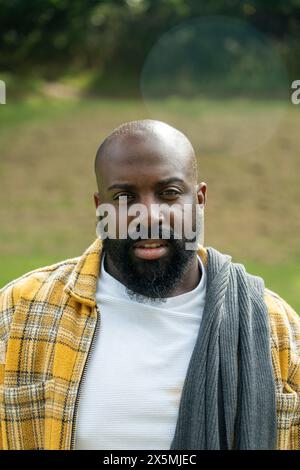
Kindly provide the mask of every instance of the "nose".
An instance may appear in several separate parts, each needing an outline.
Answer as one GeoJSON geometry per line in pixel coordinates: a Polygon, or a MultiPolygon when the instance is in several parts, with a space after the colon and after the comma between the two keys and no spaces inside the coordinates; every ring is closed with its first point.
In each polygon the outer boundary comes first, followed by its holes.
{"type": "Polygon", "coordinates": [[[147,197],[141,198],[140,202],[141,206],[141,210],[138,217],[139,219],[139,225],[141,225],[145,231],[145,233],[148,233],[148,238],[159,238],[159,227],[163,225],[164,221],[164,217],[163,212],[160,207],[157,201],[155,201],[154,197],[147,197]]]}
{"type": "Polygon", "coordinates": [[[145,217],[141,219],[143,224],[145,221],[149,228],[150,227],[154,226],[158,226],[163,223],[163,214],[158,203],[154,198],[150,197],[149,198],[145,198],[145,199],[142,203],[144,204],[145,208],[145,217]]]}

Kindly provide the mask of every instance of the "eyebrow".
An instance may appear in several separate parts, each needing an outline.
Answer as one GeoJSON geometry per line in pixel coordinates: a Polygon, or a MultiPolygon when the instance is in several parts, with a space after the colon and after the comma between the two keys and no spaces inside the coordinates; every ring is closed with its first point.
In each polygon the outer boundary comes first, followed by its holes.
{"type": "Polygon", "coordinates": [[[170,177],[170,178],[163,180],[160,181],[156,184],[159,185],[164,185],[174,183],[178,182],[177,183],[185,184],[184,180],[180,178],[176,177],[170,177]]]}
{"type": "MultiPolygon", "coordinates": [[[[164,180],[162,180],[156,183],[156,186],[162,186],[168,184],[174,183],[178,182],[177,183],[185,184],[184,180],[180,178],[176,177],[171,177],[164,180]]],[[[108,187],[108,190],[117,189],[135,189],[135,186],[130,184],[124,183],[116,183],[108,187]]]]}

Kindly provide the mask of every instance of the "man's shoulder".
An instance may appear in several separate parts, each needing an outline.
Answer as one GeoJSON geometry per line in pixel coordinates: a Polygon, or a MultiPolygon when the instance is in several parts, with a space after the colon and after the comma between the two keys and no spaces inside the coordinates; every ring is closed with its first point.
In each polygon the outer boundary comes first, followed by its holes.
{"type": "Polygon", "coordinates": [[[67,283],[70,275],[80,257],[76,257],[67,259],[45,266],[40,267],[27,272],[24,274],[12,280],[0,289],[0,311],[1,311],[5,302],[8,303],[13,304],[22,296],[32,296],[37,289],[43,284],[46,285],[59,283],[62,286],[67,283]]]}
{"type": "Polygon", "coordinates": [[[272,290],[265,288],[265,302],[268,308],[271,332],[271,339],[272,357],[277,389],[281,392],[300,392],[300,317],[292,307],[280,296],[272,290]]]}
{"type": "Polygon", "coordinates": [[[278,324],[277,327],[288,322],[291,327],[300,328],[300,317],[288,302],[281,297],[280,295],[268,288],[265,288],[264,293],[264,299],[268,309],[271,320],[278,324]]]}

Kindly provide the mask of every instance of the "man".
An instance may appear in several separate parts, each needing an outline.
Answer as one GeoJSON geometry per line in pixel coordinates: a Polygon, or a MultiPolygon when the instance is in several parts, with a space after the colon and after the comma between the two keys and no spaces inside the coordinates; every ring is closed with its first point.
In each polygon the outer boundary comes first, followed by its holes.
{"type": "Polygon", "coordinates": [[[262,279],[247,273],[242,265],[232,262],[231,257],[201,243],[204,220],[198,217],[206,201],[206,184],[197,182],[196,159],[191,143],[181,132],[159,121],[143,120],[125,123],[111,133],[100,146],[94,163],[98,189],[94,196],[98,218],[96,239],[83,255],[32,271],[6,285],[0,292],[0,414],[1,420],[0,443],[4,449],[300,449],[300,318],[285,301],[265,287],[262,279]],[[186,229],[189,220],[184,217],[185,207],[192,207],[189,231],[178,238],[178,221],[186,229]],[[147,210],[137,220],[131,208],[136,204],[147,210]],[[112,212],[109,217],[99,211],[103,206],[112,212]],[[194,249],[186,248],[196,240],[194,249]]]}

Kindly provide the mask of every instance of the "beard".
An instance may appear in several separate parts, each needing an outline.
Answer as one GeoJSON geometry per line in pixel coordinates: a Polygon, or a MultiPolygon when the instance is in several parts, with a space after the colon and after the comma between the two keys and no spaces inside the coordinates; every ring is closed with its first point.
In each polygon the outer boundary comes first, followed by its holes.
{"type": "MultiPolygon", "coordinates": [[[[193,262],[195,254],[195,250],[186,250],[186,242],[195,242],[198,237],[198,230],[193,239],[178,239],[174,238],[174,232],[170,227],[168,230],[168,254],[158,259],[152,260],[145,260],[135,257],[133,250],[133,245],[138,241],[143,239],[134,240],[130,238],[124,239],[115,239],[105,238],[103,241],[103,250],[121,277],[122,281],[126,288],[127,295],[133,300],[140,302],[154,302],[158,303],[165,302],[170,293],[180,284],[182,277],[187,271],[193,262]]],[[[163,232],[161,226],[159,229],[159,239],[163,239],[163,232]]]]}

